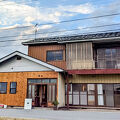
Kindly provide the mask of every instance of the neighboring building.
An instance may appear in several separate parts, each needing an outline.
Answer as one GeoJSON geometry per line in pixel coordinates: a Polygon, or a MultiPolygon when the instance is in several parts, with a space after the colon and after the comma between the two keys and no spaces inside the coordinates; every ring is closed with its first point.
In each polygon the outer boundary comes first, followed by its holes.
{"type": "Polygon", "coordinates": [[[72,105],[89,106],[94,106],[115,107],[120,107],[120,32],[113,32],[109,33],[102,33],[85,35],[69,36],[64,37],[44,38],[37,39],[30,41],[22,43],[25,45],[28,45],[28,55],[35,58],[43,61],[50,64],[65,70],[67,73],[67,77],[65,78],[66,84],[68,85],[63,84],[63,85],[68,86],[64,95],[62,93],[61,95],[63,102],[64,100],[64,96],[66,96],[66,104],[72,105]],[[69,85],[68,83],[67,81],[69,81],[69,85]]]}
{"type": "Polygon", "coordinates": [[[1,59],[0,60],[0,104],[5,104],[9,106],[24,106],[24,102],[25,98],[32,98],[33,100],[32,104],[34,105],[32,106],[52,106],[52,102],[58,98],[59,104],[60,102],[59,107],[65,105],[65,100],[64,96],[65,92],[64,84],[64,78],[63,80],[64,75],[63,70],[59,68],[39,60],[26,55],[17,51],[1,59]]]}

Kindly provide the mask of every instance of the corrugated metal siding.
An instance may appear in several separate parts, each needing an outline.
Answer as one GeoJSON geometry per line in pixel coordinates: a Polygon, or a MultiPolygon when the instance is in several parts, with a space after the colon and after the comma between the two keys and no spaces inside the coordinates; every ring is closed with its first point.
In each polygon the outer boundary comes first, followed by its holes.
{"type": "Polygon", "coordinates": [[[52,61],[47,63],[54,65],[63,69],[66,69],[65,52],[65,45],[45,45],[39,46],[41,45],[37,46],[29,46],[28,48],[28,52],[29,56],[31,56],[38,59],[42,60],[42,61],[46,62],[46,52],[50,50],[63,50],[63,61],[52,61]]]}
{"type": "Polygon", "coordinates": [[[74,75],[70,77],[69,80],[70,84],[71,82],[74,83],[120,83],[120,75],[74,75]]]}
{"type": "Polygon", "coordinates": [[[93,53],[92,42],[86,42],[82,43],[77,43],[67,44],[66,47],[66,53],[67,53],[66,55],[67,69],[90,69],[94,68],[93,53]]]}

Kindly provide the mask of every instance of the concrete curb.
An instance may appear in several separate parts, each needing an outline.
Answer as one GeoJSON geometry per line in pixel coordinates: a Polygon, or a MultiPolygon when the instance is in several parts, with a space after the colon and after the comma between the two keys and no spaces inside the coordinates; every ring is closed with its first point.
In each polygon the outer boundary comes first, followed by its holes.
{"type": "Polygon", "coordinates": [[[46,119],[37,119],[25,118],[17,118],[5,117],[0,117],[0,120],[48,120],[46,119]]]}

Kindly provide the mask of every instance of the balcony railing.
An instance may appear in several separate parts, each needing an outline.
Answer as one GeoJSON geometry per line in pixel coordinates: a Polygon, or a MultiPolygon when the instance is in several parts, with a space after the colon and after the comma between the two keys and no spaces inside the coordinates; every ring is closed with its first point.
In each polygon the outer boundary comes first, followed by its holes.
{"type": "Polygon", "coordinates": [[[71,62],[67,61],[67,69],[120,69],[120,61],[113,61],[115,60],[111,61],[105,61],[101,60],[103,61],[98,60],[100,61],[88,60],[81,60],[77,61],[69,61],[71,62]]]}

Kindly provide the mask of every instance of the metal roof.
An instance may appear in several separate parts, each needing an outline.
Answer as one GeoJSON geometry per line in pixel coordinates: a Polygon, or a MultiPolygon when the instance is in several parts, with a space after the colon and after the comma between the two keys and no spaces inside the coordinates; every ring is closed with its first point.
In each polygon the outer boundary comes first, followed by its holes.
{"type": "Polygon", "coordinates": [[[60,36],[53,37],[49,37],[36,39],[21,43],[24,45],[37,44],[54,43],[59,43],[57,44],[64,43],[78,42],[87,41],[98,41],[110,39],[118,39],[118,37],[120,42],[120,32],[107,32],[109,33],[104,33],[90,34],[77,35],[71,36],[66,36],[58,37],[60,36]]]}

